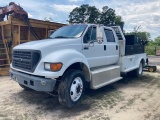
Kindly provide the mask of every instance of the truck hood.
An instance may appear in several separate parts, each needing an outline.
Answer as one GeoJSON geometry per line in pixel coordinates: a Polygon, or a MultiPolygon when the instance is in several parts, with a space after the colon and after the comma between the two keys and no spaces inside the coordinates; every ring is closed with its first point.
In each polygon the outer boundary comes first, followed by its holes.
{"type": "Polygon", "coordinates": [[[29,42],[18,45],[15,47],[13,48],[16,49],[29,49],[38,50],[42,50],[43,48],[47,49],[45,48],[53,47],[57,47],[64,46],[72,44],[80,44],[81,42],[81,40],[79,39],[43,39],[45,40],[41,40],[29,42]]]}

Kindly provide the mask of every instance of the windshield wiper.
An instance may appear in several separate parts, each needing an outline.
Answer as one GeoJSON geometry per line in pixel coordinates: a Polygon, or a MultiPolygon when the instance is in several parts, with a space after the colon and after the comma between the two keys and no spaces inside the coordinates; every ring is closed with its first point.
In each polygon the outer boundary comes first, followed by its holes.
{"type": "Polygon", "coordinates": [[[53,38],[68,38],[70,37],[62,36],[57,36],[55,37],[53,38]]]}
{"type": "MultiPolygon", "coordinates": [[[[55,36],[57,37],[53,37],[56,38],[76,38],[72,36],[55,36]]],[[[53,38],[52,37],[52,39],[53,39],[53,38]]]]}

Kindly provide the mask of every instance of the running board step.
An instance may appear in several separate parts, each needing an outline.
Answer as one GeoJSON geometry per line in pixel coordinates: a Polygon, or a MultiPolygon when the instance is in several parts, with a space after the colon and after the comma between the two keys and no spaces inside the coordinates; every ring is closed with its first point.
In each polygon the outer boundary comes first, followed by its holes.
{"type": "Polygon", "coordinates": [[[120,76],[120,66],[114,65],[115,66],[110,66],[101,68],[95,69],[91,71],[92,77],[91,86],[89,86],[93,89],[97,89],[112,83],[117,81],[123,78],[121,77],[120,76]]]}

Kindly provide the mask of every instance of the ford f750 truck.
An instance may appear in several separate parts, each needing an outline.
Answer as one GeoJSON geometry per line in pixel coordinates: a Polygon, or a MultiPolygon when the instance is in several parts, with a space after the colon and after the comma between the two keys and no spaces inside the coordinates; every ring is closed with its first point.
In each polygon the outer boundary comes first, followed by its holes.
{"type": "Polygon", "coordinates": [[[121,75],[125,73],[138,77],[142,75],[143,70],[143,66],[146,61],[146,53],[144,53],[144,46],[142,41],[136,36],[124,36],[123,32],[119,26],[111,26],[109,27],[101,25],[91,24],[77,24],[75,25],[71,25],[65,26],[57,30],[51,35],[49,39],[25,43],[20,45],[16,46],[13,50],[12,62],[10,66],[10,75],[12,79],[19,83],[19,85],[25,89],[32,89],[38,91],[49,92],[56,91],[58,96],[59,101],[64,107],[70,108],[77,104],[82,98],[84,94],[86,86],[92,89],[97,89],[122,79],[121,75]]]}

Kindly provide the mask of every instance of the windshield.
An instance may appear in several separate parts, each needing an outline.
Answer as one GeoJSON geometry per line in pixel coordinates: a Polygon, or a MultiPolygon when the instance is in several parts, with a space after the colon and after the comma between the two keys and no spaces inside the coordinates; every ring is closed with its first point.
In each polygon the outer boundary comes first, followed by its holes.
{"type": "Polygon", "coordinates": [[[76,38],[81,37],[82,33],[83,33],[87,26],[88,25],[84,25],[80,24],[82,25],[75,25],[65,26],[59,29],[53,33],[53,34],[49,37],[54,39],[55,38],[76,38]]]}

